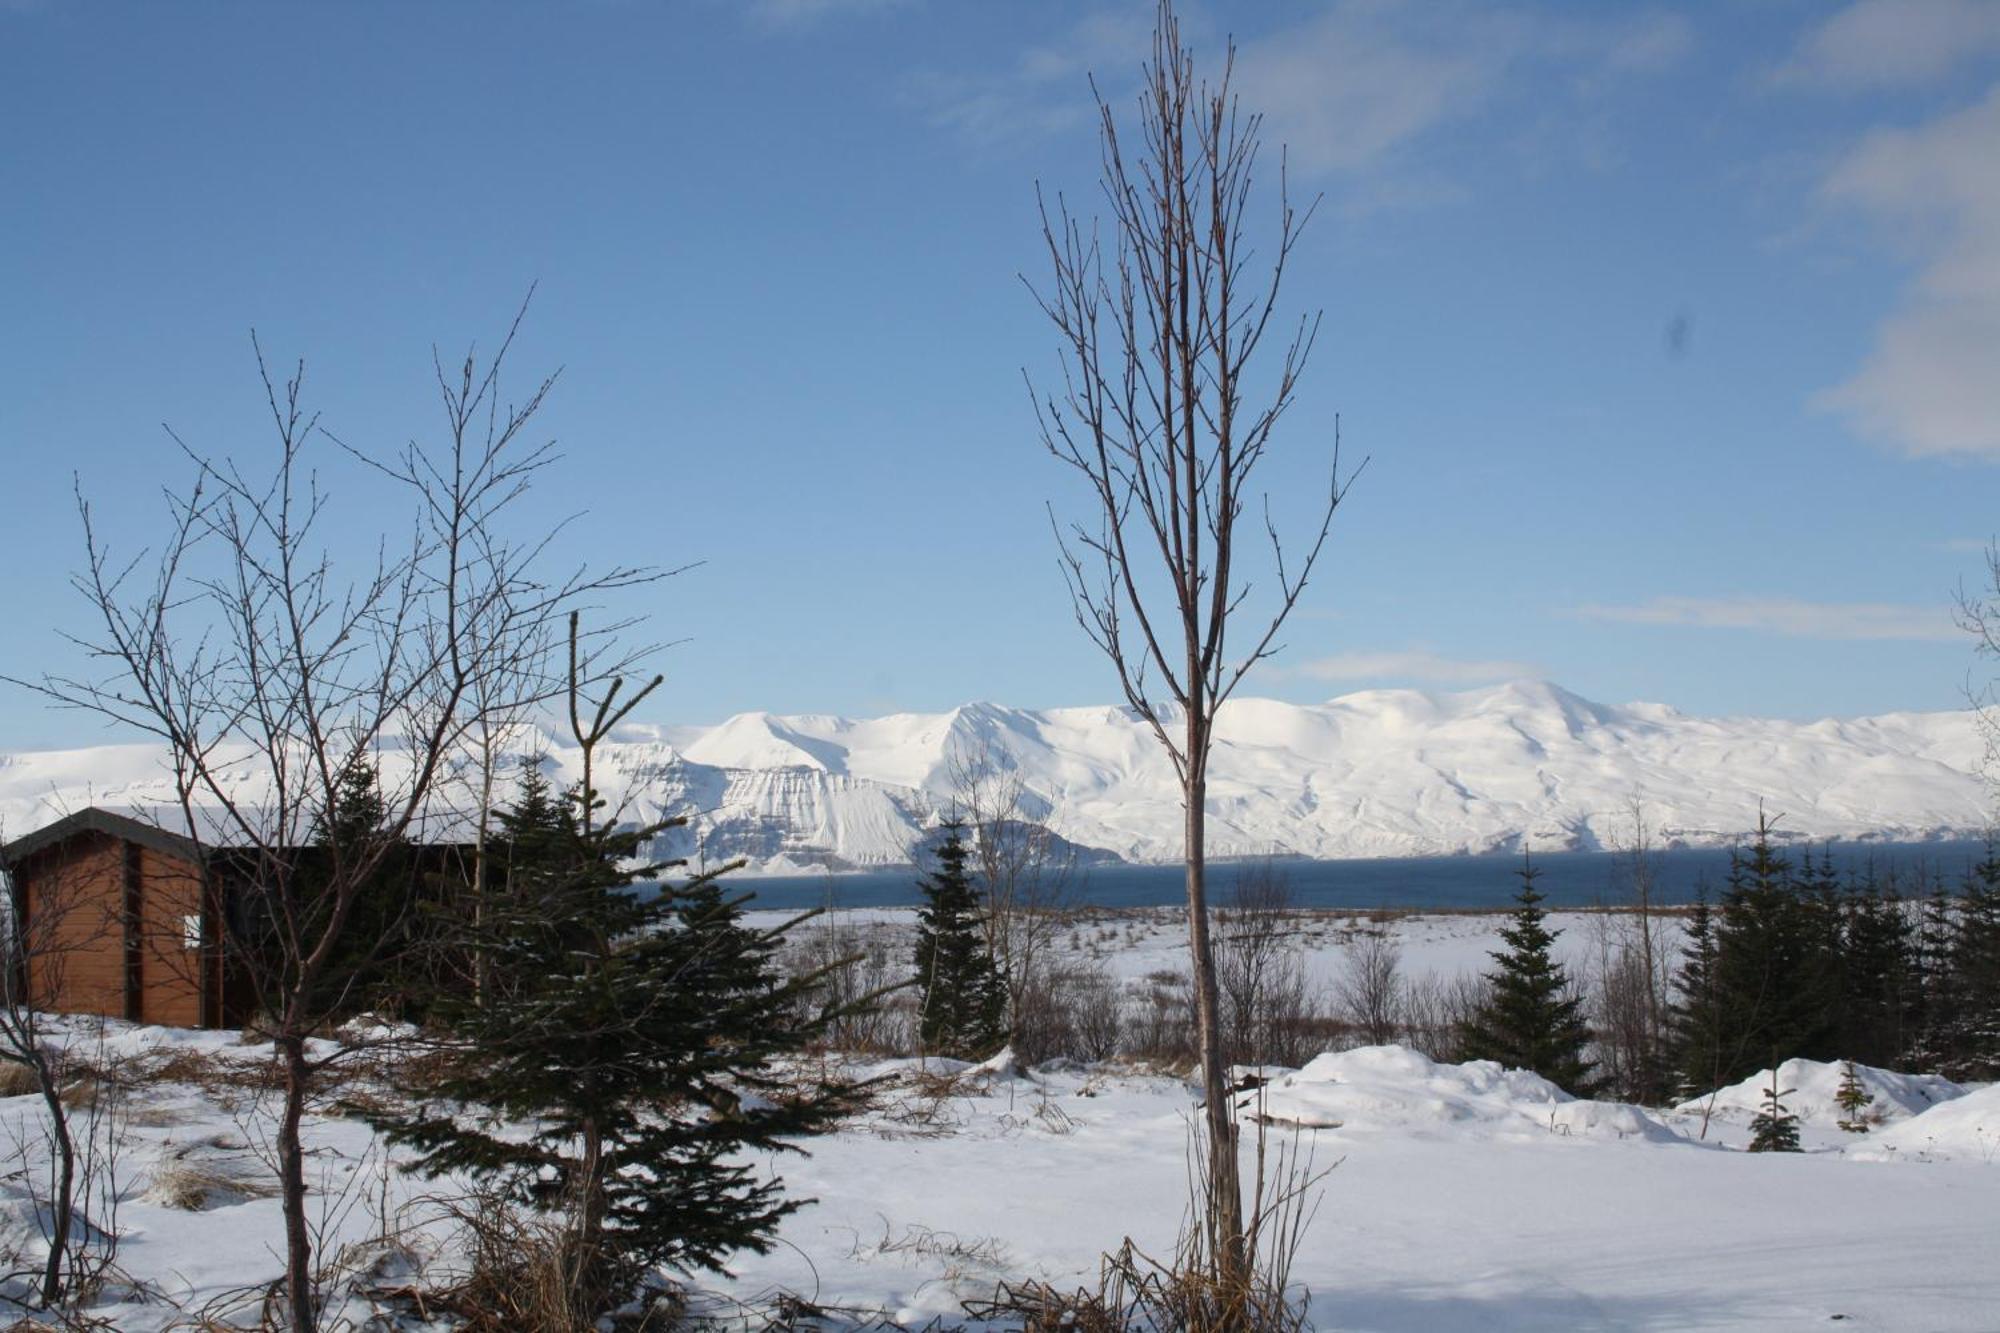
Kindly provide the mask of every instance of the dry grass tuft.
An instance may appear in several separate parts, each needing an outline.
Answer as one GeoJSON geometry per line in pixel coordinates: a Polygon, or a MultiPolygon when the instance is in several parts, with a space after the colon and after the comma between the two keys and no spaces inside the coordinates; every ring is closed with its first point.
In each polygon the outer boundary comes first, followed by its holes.
{"type": "Polygon", "coordinates": [[[39,1079],[34,1070],[27,1065],[13,1062],[0,1063],[0,1098],[6,1098],[36,1094],[40,1091],[39,1079]]]}
{"type": "Polygon", "coordinates": [[[59,1101],[67,1110],[80,1111],[93,1109],[103,1102],[117,1099],[119,1091],[115,1084],[90,1068],[75,1070],[64,1082],[58,1094],[59,1101]]]}
{"type": "Polygon", "coordinates": [[[239,1146],[216,1140],[208,1140],[183,1146],[161,1161],[153,1172],[143,1197],[160,1206],[192,1212],[205,1211],[278,1194],[278,1186],[261,1165],[239,1146]]]}

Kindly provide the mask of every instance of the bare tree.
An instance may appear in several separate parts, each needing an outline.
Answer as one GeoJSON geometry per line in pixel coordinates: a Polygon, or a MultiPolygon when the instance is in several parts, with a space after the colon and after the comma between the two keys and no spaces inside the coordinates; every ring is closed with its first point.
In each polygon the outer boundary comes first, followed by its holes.
{"type": "MultiPolygon", "coordinates": [[[[96,712],[165,743],[187,834],[249,892],[249,926],[234,947],[257,988],[282,1072],[282,1106],[276,1140],[286,1239],[285,1303],[292,1329],[317,1328],[303,1120],[323,1072],[346,1053],[307,1043],[350,1003],[356,947],[344,928],[395,847],[439,835],[446,776],[472,740],[553,695],[564,675],[542,660],[572,607],[601,593],[660,577],[658,570],[625,568],[544,577],[549,530],[510,541],[505,526],[537,474],[555,459],[554,446],[528,437],[555,377],[545,377],[519,405],[502,403],[500,375],[522,317],[518,315],[493,357],[433,365],[445,427],[442,442],[376,457],[337,441],[303,403],[303,363],[281,383],[255,348],[276,444],[267,471],[203,455],[173,436],[194,465],[194,481],[168,498],[170,521],[162,544],[149,554],[114,562],[78,482],[87,564],[74,582],[96,615],[98,630],[79,645],[106,670],[100,677],[47,676],[32,686],[59,703],[96,712]],[[407,534],[385,537],[352,575],[321,532],[330,496],[314,460],[331,443],[331,456],[404,497],[412,517],[407,534]],[[335,808],[342,775],[359,763],[379,770],[385,816],[366,836],[333,839],[304,855],[335,808]]],[[[380,943],[362,945],[360,966],[375,962],[380,943]]]]}
{"type": "Polygon", "coordinates": [[[983,925],[988,949],[1000,968],[1007,991],[1009,1032],[1018,1035],[1035,1002],[1034,993],[1046,983],[1046,957],[1072,899],[1077,875],[1076,849],[1047,824],[1051,814],[1007,757],[984,745],[976,751],[956,750],[947,758],[952,800],[971,837],[971,868],[984,899],[983,925]]]}
{"type": "MultiPolygon", "coordinates": [[[[1986,546],[1984,579],[1976,592],[1961,583],[1953,600],[1953,623],[1971,638],[1978,658],[2000,662],[2000,538],[1986,546]]],[[[1984,741],[1982,772],[1990,790],[2000,790],[2000,680],[1975,681],[1968,675],[1965,690],[1967,699],[1978,720],[1984,741]]]]}
{"type": "Polygon", "coordinates": [[[1625,902],[1601,909],[1594,916],[1596,955],[1592,965],[1591,1017],[1608,1083],[1622,1099],[1645,1104],[1663,1102],[1671,1092],[1667,1052],[1667,988],[1672,977],[1675,934],[1660,917],[1654,902],[1658,862],[1642,801],[1635,796],[1629,806],[1629,832],[1617,844],[1616,875],[1623,883],[1625,902]]]}
{"type": "Polygon", "coordinates": [[[1222,1041],[1230,1063],[1298,1066],[1315,1054],[1324,1023],[1319,999],[1310,980],[1298,938],[1299,923],[1289,876],[1270,858],[1240,868],[1217,918],[1215,948],[1222,1041]]]}
{"type": "Polygon", "coordinates": [[[1342,964],[1333,984],[1342,1015],[1371,1046],[1394,1043],[1405,1011],[1400,949],[1390,929],[1363,927],[1353,930],[1342,944],[1342,964]]]}
{"type": "Polygon", "coordinates": [[[1335,438],[1323,513],[1289,563],[1266,501],[1262,516],[1276,579],[1269,606],[1253,610],[1237,538],[1256,472],[1293,397],[1318,326],[1317,315],[1298,320],[1267,377],[1254,382],[1287,263],[1305,219],[1287,199],[1281,162],[1276,234],[1267,268],[1255,272],[1247,219],[1262,119],[1240,111],[1230,85],[1233,49],[1216,84],[1198,82],[1169,0],[1161,1],[1138,110],[1139,141],[1129,153],[1111,105],[1099,94],[1103,195],[1110,214],[1107,240],[1060,201],[1041,212],[1053,276],[1036,298],[1059,335],[1062,391],[1034,397],[1043,443],[1087,483],[1092,518],[1059,530],[1062,563],[1079,624],[1115,667],[1126,700],[1170,756],[1184,796],[1188,921],[1207,1131],[1205,1207],[1217,1277],[1234,1289],[1247,1274],[1241,1185],[1220,1031],[1205,876],[1205,807],[1213,729],[1219,709],[1254,666],[1276,651],[1275,638],[1315,568],[1344,492],[1335,438]]]}

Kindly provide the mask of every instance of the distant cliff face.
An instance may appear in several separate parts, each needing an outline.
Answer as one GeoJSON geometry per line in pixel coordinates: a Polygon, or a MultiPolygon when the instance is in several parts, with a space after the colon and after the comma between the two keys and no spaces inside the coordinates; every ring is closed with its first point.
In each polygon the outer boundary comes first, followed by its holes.
{"type": "MultiPolygon", "coordinates": [[[[1442,854],[1513,848],[1525,836],[1539,849],[1610,846],[1629,830],[1631,802],[1640,800],[1657,843],[1727,844],[1755,826],[1760,800],[1789,837],[1914,840],[1981,833],[1991,817],[1977,726],[1967,713],[1904,714],[1809,723],[1686,716],[1662,705],[1603,706],[1541,681],[1452,694],[1373,690],[1309,706],[1246,698],[1229,704],[1219,719],[1209,798],[1210,855],[1337,857],[1442,854]]],[[[630,728],[600,754],[599,785],[634,817],[685,816],[688,825],[663,835],[657,852],[712,863],[743,857],[756,870],[850,869],[907,864],[953,803],[953,768],[977,760],[1020,780],[1023,817],[1041,821],[1084,850],[1136,861],[1170,861],[1181,854],[1180,793],[1169,764],[1146,726],[1118,707],[1024,710],[977,703],[946,713],[860,719],[744,714],[710,728],[630,728]]],[[[171,795],[154,749],[119,745],[91,750],[15,754],[0,764],[0,810],[12,835],[83,804],[164,802],[171,795]]],[[[576,779],[575,756],[549,736],[523,737],[515,749],[543,754],[557,781],[576,779]]]]}

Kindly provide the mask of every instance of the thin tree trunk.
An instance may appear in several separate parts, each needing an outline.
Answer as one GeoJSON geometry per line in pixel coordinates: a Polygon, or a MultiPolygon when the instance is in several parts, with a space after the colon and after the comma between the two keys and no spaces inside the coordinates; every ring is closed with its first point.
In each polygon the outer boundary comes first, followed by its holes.
{"type": "Polygon", "coordinates": [[[579,1173],[577,1244],[571,1271],[570,1307],[572,1315],[580,1326],[587,1325],[595,1316],[594,1290],[601,1242],[600,1237],[605,1204],[602,1134],[595,1117],[587,1117],[582,1126],[582,1157],[579,1173]]]}
{"type": "Polygon", "coordinates": [[[39,1089],[47,1107],[56,1144],[58,1159],[57,1181],[50,1201],[52,1214],[48,1256],[45,1263],[41,1288],[43,1307],[53,1307],[63,1295],[63,1264],[68,1255],[74,1212],[76,1153],[66,1111],[62,1105],[53,1069],[45,1053],[37,1051],[34,1068],[38,1078],[39,1089]]]}
{"type": "Polygon", "coordinates": [[[303,1112],[310,1081],[303,1036],[289,1030],[276,1038],[284,1065],[284,1100],[278,1142],[282,1205],[287,1241],[287,1297],[294,1333],[312,1333],[317,1328],[315,1296],[311,1270],[311,1243],[306,1214],[306,1189],[302,1127],[303,1112]]]}
{"type": "Polygon", "coordinates": [[[1205,880],[1205,774],[1192,773],[1186,800],[1186,880],[1198,1043],[1208,1144],[1207,1218],[1216,1273],[1226,1294],[1242,1291],[1247,1273],[1236,1135],[1231,1108],[1219,1013],[1219,990],[1210,933],[1205,880]]]}

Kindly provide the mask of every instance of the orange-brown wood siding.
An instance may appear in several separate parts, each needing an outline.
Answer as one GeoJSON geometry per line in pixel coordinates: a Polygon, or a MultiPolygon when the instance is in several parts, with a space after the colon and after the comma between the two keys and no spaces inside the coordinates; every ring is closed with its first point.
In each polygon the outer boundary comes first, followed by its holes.
{"type": "Polygon", "coordinates": [[[203,912],[200,869],[186,860],[90,831],[39,852],[18,869],[23,889],[31,993],[36,1004],[55,1011],[135,1018],[147,1022],[194,1027],[202,1022],[202,950],[185,948],[184,916],[203,912]],[[137,917],[127,922],[128,856],[137,872],[137,917]],[[128,967],[136,952],[136,987],[128,967]],[[129,1012],[135,996],[138,1012],[129,1012]]]}
{"type": "Polygon", "coordinates": [[[198,868],[184,860],[144,847],[140,851],[141,906],[139,936],[141,1021],[178,1026],[199,1026],[202,1021],[201,994],[203,950],[188,947],[184,918],[192,916],[199,920],[202,912],[202,877],[198,868]]]}
{"type": "Polygon", "coordinates": [[[40,853],[21,869],[25,890],[31,996],[36,1004],[57,1011],[121,1017],[125,1014],[125,947],[121,919],[124,877],[124,844],[107,836],[91,832],[40,853]]]}

